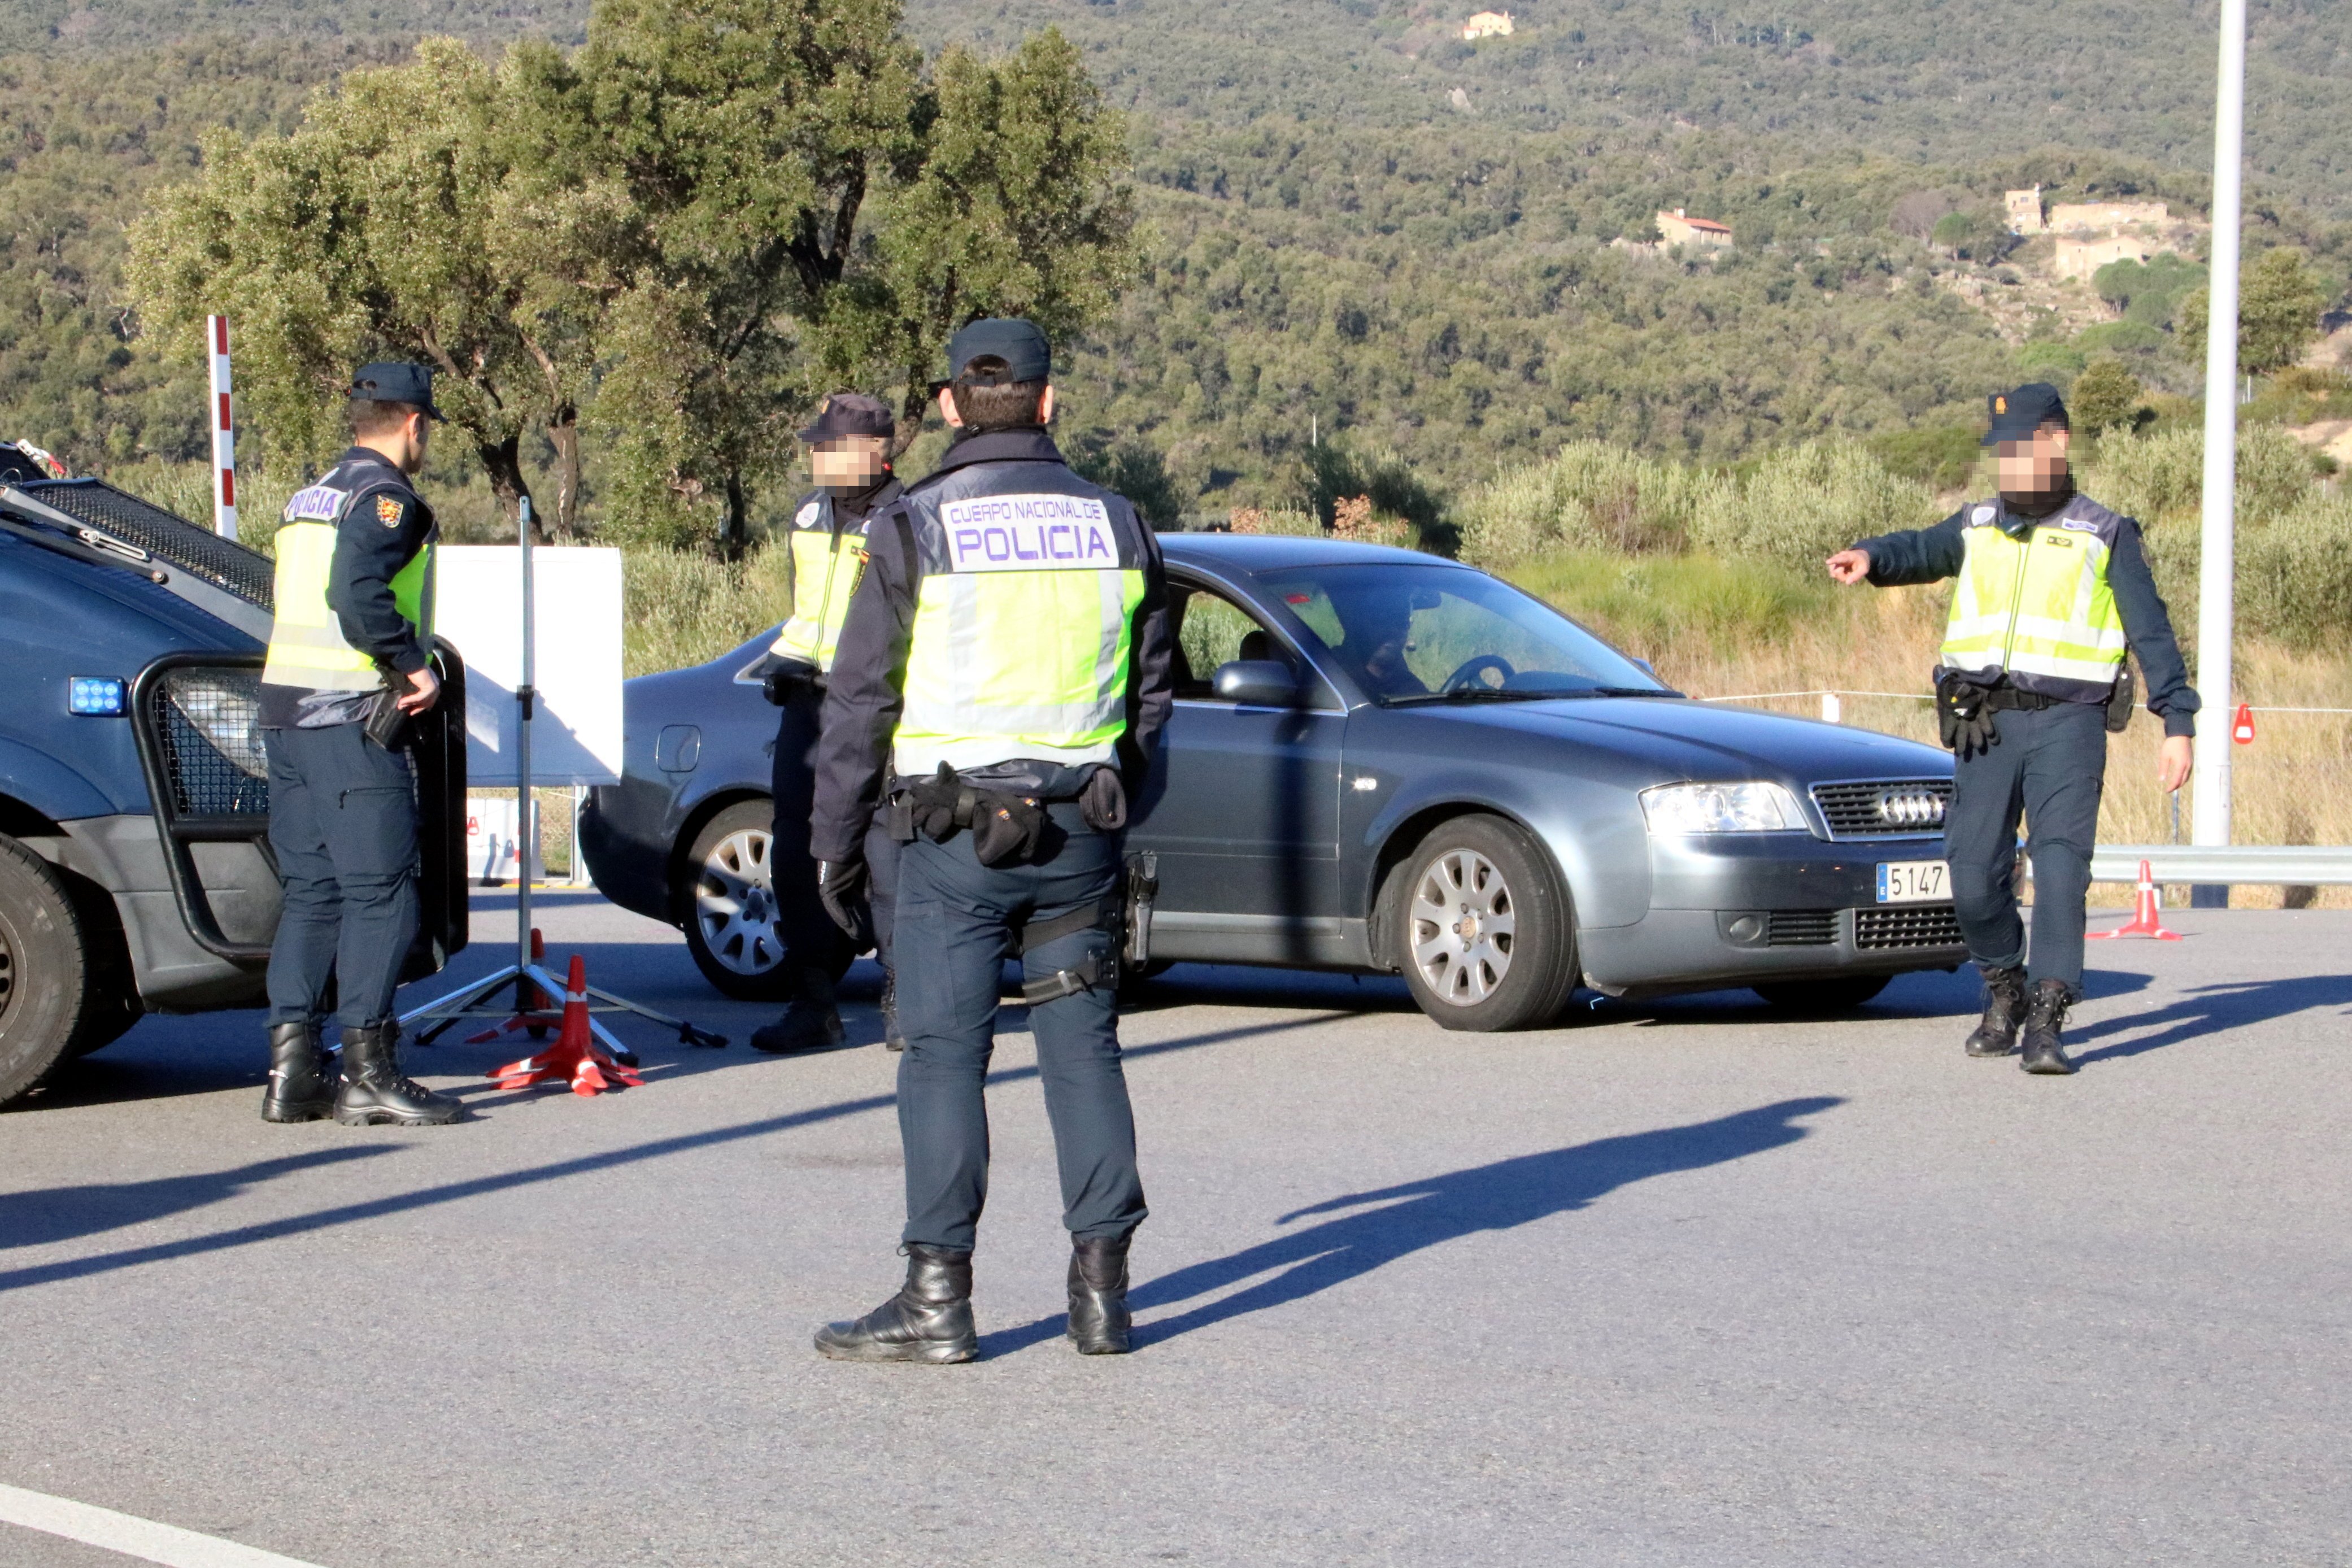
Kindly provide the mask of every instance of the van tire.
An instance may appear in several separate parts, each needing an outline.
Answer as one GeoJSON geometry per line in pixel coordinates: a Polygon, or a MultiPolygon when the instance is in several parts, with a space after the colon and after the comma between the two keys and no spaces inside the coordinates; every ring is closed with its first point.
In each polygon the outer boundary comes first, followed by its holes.
{"type": "Polygon", "coordinates": [[[106,1010],[92,994],[96,976],[84,924],[61,879],[47,862],[13,838],[0,835],[0,1106],[35,1089],[59,1063],[75,1054],[77,1046],[103,1031],[106,1010]]]}

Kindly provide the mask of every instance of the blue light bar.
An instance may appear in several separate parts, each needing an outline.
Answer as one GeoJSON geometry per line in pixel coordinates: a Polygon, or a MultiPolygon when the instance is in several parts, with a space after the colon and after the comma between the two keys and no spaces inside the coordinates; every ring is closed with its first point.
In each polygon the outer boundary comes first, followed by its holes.
{"type": "Polygon", "coordinates": [[[68,681],[68,706],[70,713],[81,716],[122,716],[126,710],[126,689],[123,680],[109,678],[73,677],[68,681]]]}

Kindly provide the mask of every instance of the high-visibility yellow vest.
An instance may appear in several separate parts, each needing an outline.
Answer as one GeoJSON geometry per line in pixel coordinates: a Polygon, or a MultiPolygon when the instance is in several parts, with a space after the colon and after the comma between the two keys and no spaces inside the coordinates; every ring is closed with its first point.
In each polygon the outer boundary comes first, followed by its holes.
{"type": "Polygon", "coordinates": [[[839,524],[830,496],[806,501],[795,513],[788,540],[793,567],[793,611],[770,648],[774,655],[815,666],[822,672],[831,672],[840,633],[865,564],[865,520],[839,524]]]}
{"type": "Polygon", "coordinates": [[[1133,619],[1146,592],[1144,542],[1127,503],[1062,471],[1041,476],[1039,464],[1006,464],[1030,484],[1064,479],[1070,491],[971,494],[998,478],[983,468],[963,470],[951,486],[964,495],[915,492],[909,496],[923,564],[893,752],[893,770],[901,776],[931,774],[942,762],[960,772],[1022,759],[1075,766],[1110,762],[1126,726],[1133,619]]]}
{"type": "MultiPolygon", "coordinates": [[[[320,690],[362,690],[381,685],[381,673],[373,658],[350,645],[327,598],[339,524],[354,504],[383,489],[347,489],[333,482],[343,473],[339,468],[290,500],[276,534],[274,623],[262,679],[268,683],[320,690]]],[[[397,608],[427,647],[431,637],[433,546],[429,537],[389,583],[397,608]]]]}
{"type": "Polygon", "coordinates": [[[2120,518],[2080,497],[2015,538],[2000,527],[2000,508],[1990,502],[1971,508],[1963,532],[1965,550],[1941,653],[1945,667],[1987,675],[2004,674],[2018,688],[2063,698],[2102,698],[2111,689],[2128,651],[2128,640],[2106,575],[2120,518]]]}

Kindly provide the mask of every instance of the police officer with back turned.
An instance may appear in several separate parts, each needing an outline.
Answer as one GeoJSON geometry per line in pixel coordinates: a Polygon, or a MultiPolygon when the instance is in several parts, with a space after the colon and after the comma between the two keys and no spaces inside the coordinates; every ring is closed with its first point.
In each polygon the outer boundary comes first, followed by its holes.
{"type": "Polygon", "coordinates": [[[907,1041],[897,1086],[908,1198],[906,1286],[869,1315],[820,1330],[816,1348],[834,1359],[959,1363],[979,1353],[970,1300],[975,1229],[986,1194],[989,1134],[982,1087],[992,1046],[1001,966],[1016,937],[1072,1245],[1068,1335],[1082,1354],[1126,1352],[1129,1238],[1146,1215],[1116,1027],[1117,951],[1126,802],[1171,706],[1172,666],[1167,590],[1156,542],[1127,500],[1073,474],[1045,429],[1055,409],[1047,340],[1028,321],[984,319],[955,335],[940,407],[960,435],[938,469],[868,524],[869,569],[851,607],[823,716],[813,839],[825,905],[848,930],[864,925],[862,847],[877,812],[903,847],[897,893],[898,1016],[907,1041]]]}
{"type": "Polygon", "coordinates": [[[418,927],[419,813],[405,731],[439,699],[430,661],[435,515],[408,482],[424,464],[436,410],[428,366],[374,363],[358,370],[350,395],[354,443],[322,478],[291,498],[276,535],[275,620],[260,688],[260,720],[269,767],[270,842],[284,886],[283,909],[267,973],[272,1067],[262,1114],[271,1121],[299,1121],[332,1115],[345,1124],[442,1124],[457,1118],[458,1102],[419,1087],[398,1071],[392,997],[418,927]],[[340,1085],[319,1038],[331,978],[343,1053],[340,1085]]]}
{"type": "Polygon", "coordinates": [[[1958,754],[1946,837],[1958,921],[1988,986],[1983,1018],[1965,1044],[1969,1056],[1997,1058],[2022,1047],[2022,1068],[2034,1074],[2072,1074],[2061,1033],[2068,1008],[2081,997],[2085,898],[2104,783],[2107,732],[2123,729],[2133,702],[2127,649],[2147,679],[2147,708],[2165,723],[2158,777],[2168,792],[2187,782],[2199,697],[2189,686],[2168,613],[2149,573],[2137,524],[2076,493],[2068,465],[2068,416],[2055,387],[2035,383],[1991,398],[1991,426],[1982,444],[1997,447],[2000,493],[1927,529],[1866,539],[1827,560],[1835,581],[1897,586],[1958,577],[1937,681],[1939,730],[1958,754]],[[2029,951],[2012,883],[2020,813],[2029,828],[2035,894],[2029,951]]]}
{"type": "MultiPolygon", "coordinates": [[[[843,392],[828,397],[816,420],[801,432],[819,489],[797,504],[786,536],[793,567],[792,611],[770,649],[762,690],[782,710],[772,764],[773,829],[769,867],[793,996],[782,1020],[753,1032],[751,1045],[767,1052],[793,1052],[839,1044],[844,1037],[834,988],[853,957],[847,939],[826,914],[818,896],[816,866],[808,850],[814,784],[812,764],[824,698],[844,621],[865,564],[867,520],[903,493],[888,462],[896,423],[887,405],[870,395],[843,392]]],[[[898,1044],[888,952],[890,874],[896,846],[870,845],[877,946],[886,974],[882,1004],[887,1042],[898,1044]]]]}

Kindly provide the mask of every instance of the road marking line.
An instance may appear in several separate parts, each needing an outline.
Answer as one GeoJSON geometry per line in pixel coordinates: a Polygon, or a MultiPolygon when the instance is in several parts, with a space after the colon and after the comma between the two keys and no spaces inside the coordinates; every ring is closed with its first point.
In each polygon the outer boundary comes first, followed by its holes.
{"type": "Polygon", "coordinates": [[[100,1508],[14,1487],[0,1484],[0,1521],[58,1536],[173,1568],[313,1568],[317,1565],[236,1542],[100,1508]]]}

